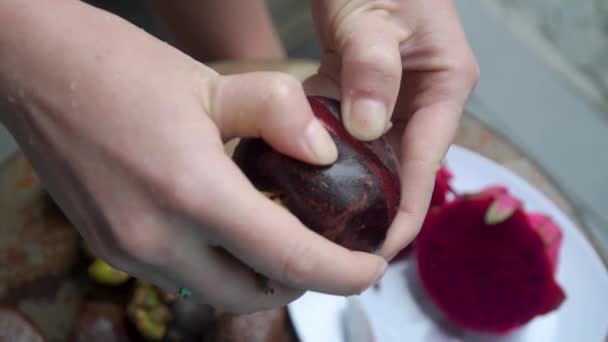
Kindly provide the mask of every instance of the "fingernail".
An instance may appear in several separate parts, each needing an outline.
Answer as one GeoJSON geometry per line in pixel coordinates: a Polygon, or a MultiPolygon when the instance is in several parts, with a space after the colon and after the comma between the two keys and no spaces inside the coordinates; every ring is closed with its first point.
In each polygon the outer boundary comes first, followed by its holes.
{"type": "Polygon", "coordinates": [[[386,126],[387,110],[386,105],[378,101],[370,99],[357,99],[352,105],[345,108],[345,125],[347,129],[355,138],[366,141],[376,139],[382,135],[386,126]]]}
{"type": "Polygon", "coordinates": [[[333,162],[337,159],[337,148],[331,137],[322,125],[317,119],[313,119],[307,128],[305,134],[306,143],[313,158],[318,162],[322,164],[329,164],[333,162]]]}
{"type": "Polygon", "coordinates": [[[393,125],[392,121],[389,120],[386,125],[384,129],[383,134],[386,134],[393,126],[393,125]]]}

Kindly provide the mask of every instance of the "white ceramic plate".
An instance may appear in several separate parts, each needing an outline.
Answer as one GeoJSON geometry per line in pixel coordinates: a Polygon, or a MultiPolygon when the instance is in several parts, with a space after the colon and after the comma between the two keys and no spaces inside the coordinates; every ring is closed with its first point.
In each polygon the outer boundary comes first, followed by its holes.
{"type": "MultiPolygon", "coordinates": [[[[359,296],[369,316],[378,342],[437,342],[476,341],[585,342],[604,342],[608,333],[608,273],[601,260],[579,229],[548,199],[524,180],[489,159],[461,147],[453,146],[447,155],[446,164],[454,173],[453,186],[458,191],[476,191],[490,184],[502,184],[523,201],[527,210],[536,211],[550,215],[563,230],[564,237],[557,274],[557,278],[567,295],[567,299],[556,312],[535,319],[524,327],[508,336],[497,338],[449,333],[427,314],[429,305],[424,299],[413,277],[407,277],[403,274],[414,271],[412,262],[391,265],[381,283],[380,292],[370,289],[359,296]]],[[[341,328],[342,311],[346,305],[345,298],[310,292],[288,306],[298,336],[304,342],[345,342],[341,328]]]]}

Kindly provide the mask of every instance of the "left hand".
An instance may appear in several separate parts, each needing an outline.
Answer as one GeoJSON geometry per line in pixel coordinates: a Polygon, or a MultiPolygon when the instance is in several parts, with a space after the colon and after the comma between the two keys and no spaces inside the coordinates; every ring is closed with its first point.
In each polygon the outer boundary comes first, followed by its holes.
{"type": "Polygon", "coordinates": [[[425,0],[311,0],[312,11],[323,51],[319,73],[305,81],[305,87],[309,94],[323,95],[341,99],[344,125],[351,134],[361,140],[374,140],[386,132],[399,153],[402,185],[402,199],[399,212],[390,230],[386,241],[379,254],[389,260],[410,242],[419,230],[427,211],[434,184],[435,176],[455,134],[465,103],[479,77],[478,66],[464,34],[453,1],[425,0]]]}

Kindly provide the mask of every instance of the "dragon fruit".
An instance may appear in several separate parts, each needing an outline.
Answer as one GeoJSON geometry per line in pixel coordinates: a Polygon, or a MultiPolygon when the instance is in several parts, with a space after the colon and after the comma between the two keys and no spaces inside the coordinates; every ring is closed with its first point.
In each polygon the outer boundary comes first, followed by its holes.
{"type": "Polygon", "coordinates": [[[555,222],[547,215],[540,213],[528,213],[528,219],[530,224],[542,238],[545,244],[546,250],[554,270],[557,268],[559,251],[563,240],[563,234],[555,222]]]}
{"type": "Polygon", "coordinates": [[[430,208],[432,208],[444,205],[448,199],[448,195],[453,192],[451,184],[453,178],[453,174],[444,164],[439,170],[436,175],[435,185],[430,203],[430,208]]]}
{"type": "Polygon", "coordinates": [[[484,333],[505,334],[528,323],[534,318],[557,309],[567,296],[554,278],[562,235],[556,224],[546,215],[535,213],[529,214],[524,211],[522,203],[501,186],[494,186],[475,194],[462,195],[429,213],[416,241],[415,253],[419,279],[429,298],[448,321],[462,329],[484,333]]]}

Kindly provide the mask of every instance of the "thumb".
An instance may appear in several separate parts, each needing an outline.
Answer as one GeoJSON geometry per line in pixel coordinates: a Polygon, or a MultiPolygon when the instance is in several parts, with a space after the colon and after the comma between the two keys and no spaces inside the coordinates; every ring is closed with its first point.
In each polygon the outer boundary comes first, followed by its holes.
{"type": "Polygon", "coordinates": [[[337,157],[337,149],[329,134],[321,123],[314,115],[300,82],[294,78],[286,74],[272,72],[255,72],[249,73],[217,77],[207,104],[208,113],[218,128],[224,141],[237,137],[259,137],[263,139],[277,151],[297,159],[314,164],[324,165],[334,162],[337,157]]]}
{"type": "Polygon", "coordinates": [[[399,46],[401,32],[374,16],[367,16],[349,24],[353,29],[343,30],[349,34],[341,45],[342,67],[340,79],[341,85],[344,124],[349,133],[358,139],[367,141],[375,139],[381,136],[390,120],[399,91],[402,72],[401,56],[399,46]]]}

